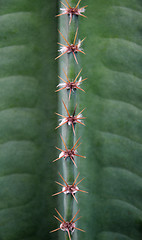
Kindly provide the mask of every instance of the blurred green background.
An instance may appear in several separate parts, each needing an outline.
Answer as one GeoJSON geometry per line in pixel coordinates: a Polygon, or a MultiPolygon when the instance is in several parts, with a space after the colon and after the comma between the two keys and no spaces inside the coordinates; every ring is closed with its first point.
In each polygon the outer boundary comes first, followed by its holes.
{"type": "MultiPolygon", "coordinates": [[[[79,35],[81,39],[87,37],[83,45],[86,56],[80,55],[80,65],[83,69],[83,75],[89,79],[82,84],[87,94],[79,93],[80,101],[80,108],[86,107],[84,114],[87,118],[85,129],[81,126],[79,130],[82,137],[82,144],[79,150],[82,155],[86,155],[87,159],[78,159],[78,169],[82,176],[86,178],[80,185],[81,189],[87,190],[89,194],[78,194],[79,200],[79,206],[82,217],[79,222],[79,227],[84,229],[86,233],[79,233],[79,239],[110,240],[142,240],[142,103],[142,0],[82,0],[81,5],[89,5],[85,13],[89,19],[79,18],[79,35]]],[[[54,113],[58,111],[58,95],[54,92],[58,81],[58,62],[54,60],[57,55],[58,19],[54,17],[58,12],[59,1],[39,0],[0,0],[0,141],[0,240],[36,240],[59,239],[57,232],[53,234],[48,233],[59,225],[53,217],[55,213],[54,208],[58,206],[57,199],[50,196],[58,190],[54,182],[57,178],[57,165],[51,163],[57,156],[54,146],[57,146],[58,133],[54,130],[57,125],[57,118],[54,113]]]]}

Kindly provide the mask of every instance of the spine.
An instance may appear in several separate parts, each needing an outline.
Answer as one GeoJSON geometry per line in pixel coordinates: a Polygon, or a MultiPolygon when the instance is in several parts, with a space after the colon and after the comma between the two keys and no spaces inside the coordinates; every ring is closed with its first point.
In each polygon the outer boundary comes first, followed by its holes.
{"type": "Polygon", "coordinates": [[[80,140],[77,136],[78,125],[85,125],[83,121],[86,118],[82,116],[83,109],[79,112],[77,108],[79,99],[77,92],[80,91],[84,92],[84,90],[79,86],[88,78],[82,79],[81,74],[82,70],[79,63],[79,54],[85,54],[82,49],[81,45],[85,39],[81,40],[78,40],[78,31],[79,33],[78,19],[80,16],[87,17],[83,14],[86,6],[79,8],[80,0],[75,4],[75,0],[71,0],[70,1],[65,0],[65,3],[61,1],[62,7],[60,8],[61,12],[58,16],[67,15],[67,30],[66,34],[67,38],[63,35],[63,31],[62,27],[58,31],[60,35],[63,40],[63,43],[57,43],[60,45],[59,54],[56,59],[60,58],[64,58],[64,68],[61,68],[61,76],[59,76],[60,82],[56,91],[57,92],[61,91],[62,107],[62,113],[56,113],[61,119],[59,120],[60,122],[56,129],[60,127],[62,128],[62,134],[60,135],[62,142],[62,149],[56,147],[60,152],[59,157],[52,162],[62,159],[63,165],[63,176],[59,173],[61,179],[63,183],[55,182],[62,187],[61,191],[57,193],[53,194],[53,196],[63,193],[64,195],[64,218],[57,209],[55,209],[59,217],[54,216],[60,223],[60,227],[50,232],[54,232],[60,229],[65,232],[65,239],[70,240],[74,238],[77,239],[77,234],[73,234],[74,230],[85,231],[81,229],[76,227],[76,222],[79,218],[75,219],[79,212],[78,207],[78,203],[76,194],[78,191],[87,193],[86,191],[80,190],[78,186],[82,179],[77,183],[77,179],[79,178],[79,173],[77,173],[77,157],[85,158],[86,157],[81,155],[76,151],[80,145],[80,140]]]}

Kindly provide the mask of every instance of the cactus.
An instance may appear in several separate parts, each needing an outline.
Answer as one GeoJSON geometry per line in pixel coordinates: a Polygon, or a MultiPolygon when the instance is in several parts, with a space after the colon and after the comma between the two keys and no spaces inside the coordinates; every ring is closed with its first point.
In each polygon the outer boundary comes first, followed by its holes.
{"type": "MultiPolygon", "coordinates": [[[[77,17],[79,21],[72,34],[73,40],[77,29],[81,40],[87,37],[83,44],[85,55],[77,52],[76,61],[72,56],[72,62],[75,63],[76,71],[71,78],[67,69],[67,54],[62,55],[57,61],[53,60],[58,56],[57,41],[58,29],[69,42],[67,29],[75,25],[73,18],[67,22],[66,11],[64,15],[54,18],[59,13],[57,0],[52,1],[42,0],[1,0],[0,17],[0,144],[0,240],[35,240],[60,239],[59,233],[64,238],[65,232],[60,230],[52,235],[51,230],[60,227],[65,229],[65,215],[60,203],[64,206],[63,193],[55,197],[50,196],[61,191],[69,192],[72,187],[72,200],[75,196],[73,211],[72,217],[67,219],[71,230],[75,227],[83,229],[86,233],[75,230],[71,238],[76,238],[75,233],[80,240],[88,239],[107,240],[141,240],[142,209],[141,193],[142,151],[141,142],[142,130],[141,123],[142,75],[141,60],[142,52],[141,48],[142,24],[141,17],[142,7],[141,0],[81,0],[80,6],[88,4],[87,12],[88,20],[81,16],[77,17]],[[76,96],[77,107],[75,116],[86,106],[83,116],[87,116],[85,121],[86,127],[76,124],[75,131],[76,136],[73,144],[68,145],[64,128],[65,124],[56,131],[57,117],[54,112],[68,116],[64,107],[63,100],[70,114],[74,114],[68,105],[69,98],[73,100],[72,96],[76,96]],[[76,167],[72,161],[71,165],[75,170],[74,181],[67,182],[62,167],[63,158],[51,163],[59,154],[66,154],[62,139],[65,143],[68,150],[74,149],[82,142],[78,148],[79,154],[85,155],[88,159],[75,158],[76,167]],[[85,94],[78,88],[75,95],[73,91],[66,93],[66,88],[54,94],[55,90],[71,86],[65,75],[71,80],[75,79],[82,68],[82,71],[75,82],[80,81],[80,76],[88,77],[88,81],[82,85],[73,83],[71,87],[80,87],[87,92],[85,94]],[[58,85],[58,62],[60,71],[59,76],[68,83],[59,80],[66,85],[58,85]],[[90,194],[80,193],[78,189],[87,190],[90,194]],[[55,150],[55,146],[59,147],[61,151],[55,150]],[[59,220],[53,218],[54,213],[59,220]],[[85,176],[86,180],[79,183],[85,176]],[[58,130],[62,131],[60,138],[58,130]],[[56,143],[59,136],[60,143],[56,143]],[[55,179],[58,183],[54,184],[55,179]]],[[[61,35],[61,43],[66,44],[61,35]]],[[[76,1],[69,4],[75,7],[76,1]]]]}
{"type": "Polygon", "coordinates": [[[66,116],[63,115],[64,111],[62,109],[62,114],[56,113],[58,116],[62,117],[59,124],[56,128],[62,127],[62,135],[61,133],[62,144],[65,150],[60,149],[56,147],[57,149],[61,151],[58,158],[53,161],[54,162],[60,159],[64,158],[63,165],[63,173],[64,177],[59,173],[60,176],[65,184],[65,186],[58,182],[56,182],[63,187],[61,191],[52,195],[54,196],[64,192],[64,219],[60,214],[57,210],[56,210],[61,219],[56,216],[54,217],[61,222],[60,227],[50,232],[53,232],[60,229],[67,233],[66,238],[67,239],[71,240],[71,235],[75,229],[82,231],[85,231],[74,226],[77,220],[73,221],[79,211],[74,215],[75,209],[77,209],[77,206],[75,206],[75,202],[78,203],[77,198],[75,195],[78,191],[83,192],[87,192],[79,189],[77,185],[84,179],[81,179],[76,185],[76,181],[79,176],[79,174],[75,177],[76,174],[75,167],[77,168],[77,161],[76,157],[86,157],[76,153],[77,149],[81,143],[77,145],[80,139],[80,137],[75,143],[76,135],[76,124],[86,125],[81,121],[86,118],[82,116],[82,112],[86,109],[81,110],[78,114],[76,114],[77,104],[78,99],[77,92],[79,90],[84,91],[80,86],[81,83],[86,80],[81,78],[80,74],[82,70],[77,60],[79,52],[85,54],[80,46],[85,39],[81,40],[77,40],[78,36],[78,16],[85,16],[81,13],[85,11],[85,7],[79,8],[80,0],[76,3],[75,7],[70,7],[76,1],[71,1],[69,2],[66,0],[66,6],[62,1],[61,3],[65,8],[60,8],[63,13],[56,15],[58,16],[67,15],[67,19],[68,25],[66,34],[67,38],[61,33],[62,30],[65,24],[61,25],[61,31],[59,29],[58,31],[60,35],[64,40],[65,44],[58,42],[60,46],[59,52],[62,52],[55,59],[55,60],[61,57],[66,54],[65,70],[61,68],[60,74],[63,75],[62,70],[67,80],[65,80],[60,75],[59,77],[62,82],[58,84],[59,89],[55,91],[57,92],[61,91],[61,98],[64,96],[61,90],[66,91],[65,102],[62,98],[63,105],[66,112],[66,116]]]}

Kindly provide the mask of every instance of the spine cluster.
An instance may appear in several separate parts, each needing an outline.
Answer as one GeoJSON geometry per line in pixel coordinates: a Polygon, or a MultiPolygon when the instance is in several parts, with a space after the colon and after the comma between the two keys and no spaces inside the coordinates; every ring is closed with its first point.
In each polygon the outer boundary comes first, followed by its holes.
{"type": "Polygon", "coordinates": [[[64,91],[64,99],[62,99],[62,104],[63,108],[62,113],[55,113],[62,119],[59,119],[60,122],[56,129],[61,127],[61,132],[60,136],[62,143],[62,149],[56,147],[60,152],[58,157],[52,162],[55,162],[62,159],[63,167],[63,177],[59,171],[59,175],[62,181],[63,182],[56,182],[61,188],[61,190],[52,196],[58,195],[64,193],[64,217],[60,214],[58,210],[56,209],[57,216],[53,216],[60,222],[60,227],[50,232],[54,232],[58,230],[61,230],[65,232],[65,238],[71,240],[71,235],[73,239],[73,232],[77,230],[84,232],[84,231],[76,226],[76,221],[80,219],[80,217],[76,218],[76,217],[80,210],[76,210],[78,202],[76,194],[79,192],[88,193],[85,191],[80,189],[78,185],[84,178],[78,181],[80,173],[77,173],[77,157],[86,158],[78,153],[78,149],[80,145],[80,138],[82,137],[77,138],[77,125],[85,125],[83,121],[85,118],[82,114],[85,108],[80,111],[81,112],[76,113],[77,108],[78,98],[77,92],[81,90],[83,93],[84,91],[80,86],[87,78],[82,79],[81,74],[82,70],[79,65],[78,60],[78,54],[82,53],[85,54],[81,46],[85,38],[81,40],[78,40],[78,19],[80,16],[87,17],[83,14],[86,6],[79,8],[80,0],[77,3],[75,7],[71,7],[70,3],[66,0],[65,0],[66,4],[61,1],[62,7],[60,8],[61,12],[58,16],[67,15],[68,21],[67,40],[62,33],[62,29],[58,30],[58,31],[62,38],[65,43],[57,43],[61,46],[59,50],[60,54],[55,58],[57,59],[61,57],[65,58],[65,69],[62,69],[64,77],[59,76],[60,82],[57,87],[56,92],[64,91]]]}

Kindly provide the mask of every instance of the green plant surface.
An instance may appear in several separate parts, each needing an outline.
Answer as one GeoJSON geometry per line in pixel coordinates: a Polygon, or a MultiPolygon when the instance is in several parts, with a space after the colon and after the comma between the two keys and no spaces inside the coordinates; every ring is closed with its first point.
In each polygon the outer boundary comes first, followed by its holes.
{"type": "Polygon", "coordinates": [[[80,222],[81,227],[86,230],[86,235],[80,233],[80,239],[111,240],[138,240],[142,239],[142,158],[142,78],[142,6],[142,2],[138,0],[110,0],[106,1],[102,0],[87,0],[88,7],[86,13],[88,17],[87,21],[80,21],[82,37],[85,33],[87,38],[84,44],[84,49],[86,56],[82,56],[83,68],[88,78],[85,86],[86,95],[81,95],[82,102],[87,108],[85,113],[87,117],[86,122],[87,127],[81,132],[82,136],[82,152],[86,154],[87,160],[79,160],[81,174],[86,178],[86,182],[79,184],[81,188],[85,187],[89,194],[80,196],[79,200],[81,208],[81,214],[83,217],[80,222]]]}
{"type": "Polygon", "coordinates": [[[53,183],[56,175],[56,170],[53,166],[52,161],[55,156],[56,134],[54,129],[57,123],[54,113],[57,109],[57,95],[54,93],[57,82],[57,65],[54,60],[57,50],[57,33],[56,29],[57,21],[54,16],[57,14],[57,1],[35,0],[1,0],[0,3],[0,111],[0,202],[0,240],[35,240],[54,239],[54,235],[49,233],[52,229],[57,227],[57,223],[53,222],[53,218],[54,208],[57,207],[57,199],[50,196],[57,191],[56,187],[53,183]]]}
{"type": "MultiPolygon", "coordinates": [[[[86,56],[79,55],[79,66],[83,66],[83,75],[89,79],[82,84],[87,94],[78,92],[80,103],[77,110],[87,107],[84,112],[86,128],[79,127],[82,144],[79,149],[79,154],[86,155],[87,159],[77,159],[79,175],[86,178],[78,187],[89,192],[89,194],[78,193],[78,199],[81,218],[78,222],[77,227],[84,229],[87,233],[79,233],[79,239],[110,240],[142,240],[142,196],[141,192],[142,186],[142,120],[141,104],[142,96],[142,86],[141,82],[142,72],[142,30],[142,0],[82,0],[80,6],[88,4],[86,14],[89,19],[79,18],[79,35],[80,39],[87,37],[83,44],[84,51],[86,56]]],[[[0,134],[0,240],[35,240],[58,239],[58,233],[51,234],[48,232],[60,226],[53,217],[55,213],[54,207],[58,208],[57,199],[50,196],[57,191],[55,182],[57,178],[57,167],[51,161],[57,157],[54,147],[57,143],[57,133],[54,129],[57,125],[57,119],[54,115],[57,110],[57,94],[54,93],[57,82],[58,68],[54,59],[57,55],[57,19],[53,16],[57,15],[57,1],[37,0],[0,0],[0,7],[0,134]]]]}

